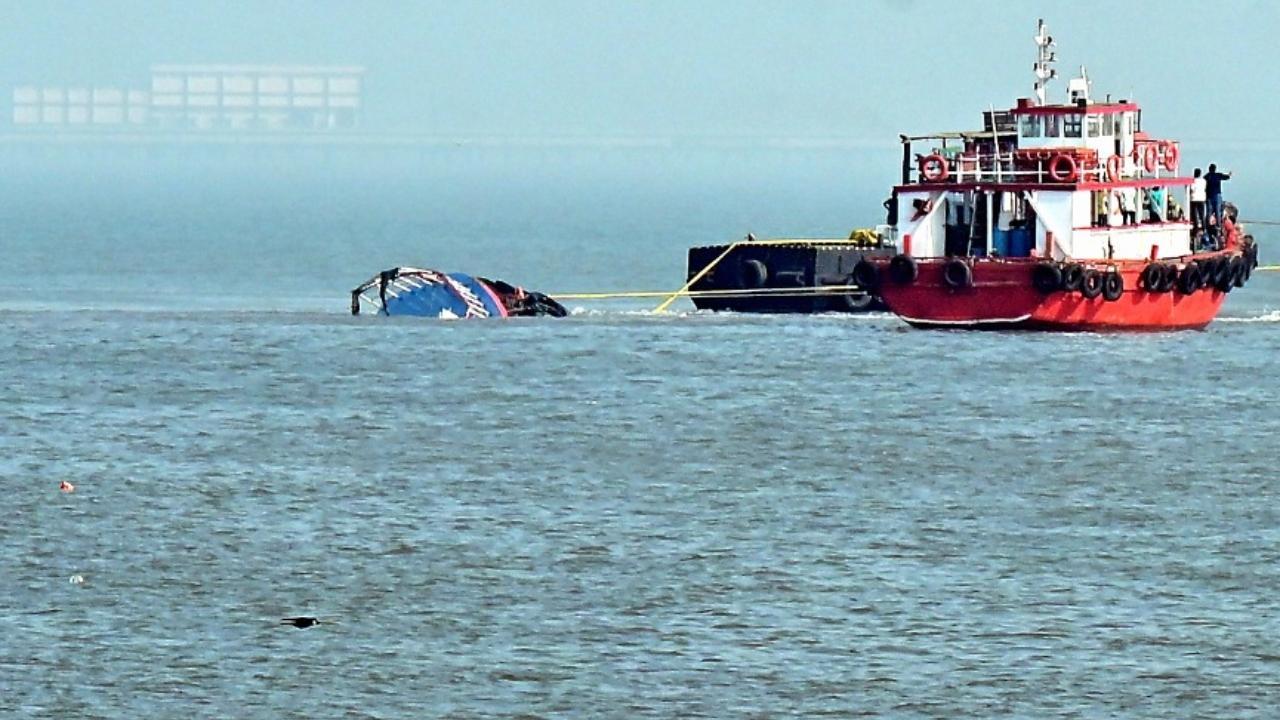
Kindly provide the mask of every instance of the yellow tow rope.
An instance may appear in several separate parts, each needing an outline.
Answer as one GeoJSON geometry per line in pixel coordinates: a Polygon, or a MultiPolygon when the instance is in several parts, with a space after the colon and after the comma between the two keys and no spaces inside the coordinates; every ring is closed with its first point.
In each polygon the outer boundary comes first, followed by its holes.
{"type": "MultiPolygon", "coordinates": [[[[789,288],[763,288],[751,290],[737,290],[733,289],[677,292],[677,297],[750,297],[760,295],[771,295],[794,296],[836,294],[861,291],[862,287],[855,285],[821,286],[789,288]]],[[[598,299],[668,297],[672,296],[672,292],[668,290],[662,291],[632,291],[552,294],[551,297],[560,300],[591,300],[598,299]]]]}
{"type": "MultiPolygon", "coordinates": [[[[777,239],[773,240],[745,240],[732,243],[712,261],[695,274],[677,291],[637,291],[591,292],[552,294],[551,297],[561,300],[594,300],[661,297],[665,300],[653,310],[656,314],[664,312],[680,297],[727,297],[738,298],[768,295],[795,296],[838,294],[863,291],[860,286],[852,284],[810,287],[711,290],[695,291],[689,289],[709,273],[734,250],[743,246],[817,245],[852,245],[858,243],[840,239],[777,239]]],[[[1280,271],[1280,265],[1257,266],[1256,271],[1280,271]]],[[[1251,221],[1255,224],[1273,224],[1268,222],[1251,221]]]]}

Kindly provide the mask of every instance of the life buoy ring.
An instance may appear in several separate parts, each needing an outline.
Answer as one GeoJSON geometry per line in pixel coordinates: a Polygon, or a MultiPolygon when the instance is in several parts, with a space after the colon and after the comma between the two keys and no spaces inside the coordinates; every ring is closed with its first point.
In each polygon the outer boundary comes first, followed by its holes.
{"type": "Polygon", "coordinates": [[[1049,173],[1051,178],[1056,182],[1075,182],[1079,177],[1077,164],[1075,158],[1066,153],[1059,153],[1052,160],[1049,167],[1049,173]]]}
{"type": "Polygon", "coordinates": [[[1034,288],[1042,294],[1047,295],[1061,289],[1063,276],[1061,269],[1055,264],[1047,262],[1040,262],[1032,269],[1032,283],[1034,288]]]}
{"type": "Polygon", "coordinates": [[[919,171],[923,179],[928,182],[944,182],[949,176],[949,165],[946,159],[939,154],[935,153],[921,158],[919,162],[919,171]]]}
{"type": "Polygon", "coordinates": [[[888,265],[888,274],[890,278],[895,284],[902,285],[906,285],[910,284],[916,280],[918,276],[918,266],[915,259],[905,254],[899,254],[892,258],[888,265]]]}
{"type": "Polygon", "coordinates": [[[1101,273],[1095,269],[1091,268],[1086,268],[1083,273],[1080,290],[1082,296],[1086,299],[1093,299],[1098,297],[1103,291],[1103,277],[1101,273]]]}
{"type": "Polygon", "coordinates": [[[1148,144],[1144,150],[1143,159],[1143,165],[1145,170],[1149,173],[1155,172],[1159,157],[1159,149],[1156,145],[1148,144]]]}
{"type": "Polygon", "coordinates": [[[757,289],[763,287],[769,278],[769,271],[767,266],[763,261],[752,258],[743,260],[739,265],[737,279],[737,283],[741,289],[757,289]]]}
{"type": "Polygon", "coordinates": [[[968,263],[963,260],[956,258],[947,261],[943,268],[943,280],[948,287],[955,290],[968,288],[972,286],[973,282],[972,270],[968,263]]]}
{"type": "Polygon", "coordinates": [[[1119,155],[1113,155],[1107,159],[1106,166],[1107,178],[1111,183],[1120,180],[1123,169],[1123,158],[1119,155]]]}
{"type": "Polygon", "coordinates": [[[1081,289],[1083,278],[1083,267],[1075,263],[1069,263],[1063,267],[1062,274],[1062,290],[1069,292],[1074,292],[1081,289]]]}
{"type": "Polygon", "coordinates": [[[1200,289],[1202,279],[1199,265],[1194,260],[1186,264],[1178,275],[1177,288],[1180,293],[1184,295],[1189,295],[1200,289]]]}
{"type": "Polygon", "coordinates": [[[1103,275],[1102,286],[1102,297],[1109,302],[1114,302],[1119,300],[1122,296],[1124,292],[1124,283],[1123,278],[1118,270],[1113,270],[1103,275]]]}
{"type": "Polygon", "coordinates": [[[876,265],[864,258],[855,265],[851,275],[851,279],[854,284],[869,292],[873,292],[879,288],[880,280],[880,271],[876,265]]]}
{"type": "Polygon", "coordinates": [[[1172,172],[1176,170],[1180,157],[1180,151],[1178,145],[1174,143],[1169,143],[1165,145],[1162,155],[1163,164],[1165,169],[1172,172]]]}

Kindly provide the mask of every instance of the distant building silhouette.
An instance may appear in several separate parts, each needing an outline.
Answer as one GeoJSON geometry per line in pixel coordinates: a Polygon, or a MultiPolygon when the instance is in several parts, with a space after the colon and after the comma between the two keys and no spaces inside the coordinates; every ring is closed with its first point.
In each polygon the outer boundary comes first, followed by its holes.
{"type": "Polygon", "coordinates": [[[365,68],[354,66],[235,65],[153,65],[149,90],[129,89],[113,86],[17,86],[13,92],[12,123],[18,127],[38,129],[196,132],[209,131],[273,131],[286,132],[350,130],[359,126],[365,68]]]}

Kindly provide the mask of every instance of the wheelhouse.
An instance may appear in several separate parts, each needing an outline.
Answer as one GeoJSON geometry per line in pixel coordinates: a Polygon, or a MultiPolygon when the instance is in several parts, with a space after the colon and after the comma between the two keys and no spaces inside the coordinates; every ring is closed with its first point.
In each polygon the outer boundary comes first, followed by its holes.
{"type": "Polygon", "coordinates": [[[1013,109],[984,111],[981,130],[902,137],[902,176],[890,202],[889,221],[901,252],[919,257],[943,256],[1132,259],[1188,254],[1191,250],[1188,189],[1192,180],[1179,174],[1180,143],[1150,136],[1143,130],[1141,106],[1128,100],[1094,102],[1090,96],[1091,83],[1083,67],[1079,77],[1069,82],[1064,103],[1046,102],[1046,82],[1055,76],[1053,42],[1041,26],[1034,97],[1019,99],[1013,109]]]}

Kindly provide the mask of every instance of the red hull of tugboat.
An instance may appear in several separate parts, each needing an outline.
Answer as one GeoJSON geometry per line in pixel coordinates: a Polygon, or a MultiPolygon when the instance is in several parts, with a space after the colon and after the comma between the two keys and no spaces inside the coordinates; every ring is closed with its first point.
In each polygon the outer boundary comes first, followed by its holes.
{"type": "Polygon", "coordinates": [[[1056,290],[1045,295],[1034,287],[1031,276],[1038,261],[1029,259],[979,259],[972,261],[972,286],[955,290],[943,280],[944,259],[918,260],[918,277],[909,284],[896,284],[886,277],[879,292],[889,309],[913,326],[925,328],[1028,329],[1064,331],[1202,329],[1213,321],[1228,293],[1213,287],[1204,287],[1186,295],[1175,289],[1154,293],[1141,288],[1139,280],[1146,261],[1101,261],[1091,265],[1097,269],[1113,268],[1123,277],[1124,289],[1120,297],[1110,302],[1103,297],[1086,298],[1078,291],[1056,290]]]}

